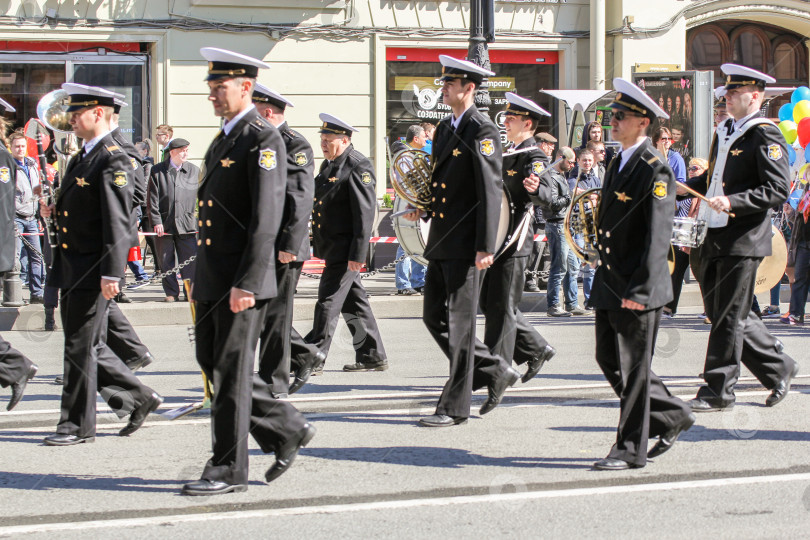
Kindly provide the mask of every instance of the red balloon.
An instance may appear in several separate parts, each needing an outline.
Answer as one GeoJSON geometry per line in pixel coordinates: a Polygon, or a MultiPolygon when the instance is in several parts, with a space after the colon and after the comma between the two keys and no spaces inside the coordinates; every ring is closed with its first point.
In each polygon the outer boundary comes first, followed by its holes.
{"type": "Polygon", "coordinates": [[[803,148],[807,147],[808,143],[810,143],[810,117],[806,117],[801,119],[797,126],[797,131],[799,144],[803,148]]]}

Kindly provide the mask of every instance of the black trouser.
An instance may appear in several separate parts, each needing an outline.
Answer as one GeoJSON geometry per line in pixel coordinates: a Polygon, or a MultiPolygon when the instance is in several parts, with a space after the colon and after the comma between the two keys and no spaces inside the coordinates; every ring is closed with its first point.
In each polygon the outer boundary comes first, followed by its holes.
{"type": "MultiPolygon", "coordinates": [[[[197,253],[196,233],[188,234],[167,234],[157,238],[157,244],[160,262],[160,268],[171,269],[176,265],[185,261],[197,253]]],[[[165,295],[177,298],[180,292],[180,287],[175,273],[171,273],[162,279],[162,284],[165,295]]],[[[195,261],[192,261],[181,270],[182,278],[193,280],[195,269],[195,261]]]]}
{"type": "MultiPolygon", "coordinates": [[[[155,273],[159,273],[161,269],[159,253],[157,247],[156,237],[152,235],[145,235],[145,239],[148,247],[151,250],[155,267],[155,273]]],[[[141,207],[141,213],[139,217],[140,228],[142,232],[154,232],[149,221],[146,206],[141,207]]],[[[143,259],[145,265],[145,254],[143,259]]]]}
{"type": "Polygon", "coordinates": [[[304,339],[308,343],[313,345],[325,355],[327,355],[337,326],[339,314],[342,312],[352,335],[357,362],[385,360],[387,356],[384,349],[378,327],[358,272],[348,272],[347,261],[335,262],[327,261],[319,283],[318,298],[314,312],[313,328],[304,339]]]}
{"type": "Polygon", "coordinates": [[[269,384],[272,392],[276,395],[287,394],[289,390],[289,380],[291,364],[291,344],[293,332],[300,337],[294,330],[292,326],[294,310],[294,300],[295,290],[304,264],[301,260],[283,264],[276,261],[276,274],[278,287],[277,296],[267,301],[266,311],[260,338],[259,366],[258,373],[262,380],[269,384]]]}
{"type": "Polygon", "coordinates": [[[436,413],[457,417],[468,417],[470,413],[471,395],[473,389],[485,386],[497,379],[510,365],[502,358],[492,354],[482,342],[476,339],[475,332],[481,273],[470,260],[431,260],[427,269],[424,292],[423,320],[427,328],[450,362],[450,374],[437,404],[436,413]]]}
{"type": "Polygon", "coordinates": [[[150,351],[139,338],[131,324],[121,311],[118,305],[114,302],[109,304],[108,321],[108,326],[106,344],[116,356],[125,362],[133,361],[140,358],[150,351]]]}
{"type": "Polygon", "coordinates": [[[26,377],[32,365],[31,361],[19,351],[12,347],[9,342],[0,337],[0,386],[5,388],[21,380],[26,377]]]}
{"type": "Polygon", "coordinates": [[[741,361],[766,388],[771,389],[794,370],[795,361],[779,350],[778,341],[769,332],[762,321],[753,313],[752,304],[756,271],[761,259],[747,257],[725,256],[703,260],[701,286],[707,315],[712,323],[708,344],[703,376],[707,385],[700,388],[698,397],[726,404],[735,401],[734,386],[739,377],[741,361]]]}
{"type": "Polygon", "coordinates": [[[274,450],[301,429],[307,421],[290,403],[272,398],[267,384],[253,373],[254,357],[266,301],[259,299],[254,307],[235,314],[230,309],[229,302],[197,302],[196,324],[195,328],[197,360],[206,376],[213,383],[214,393],[211,405],[211,422],[213,455],[206,465],[202,475],[203,479],[234,484],[248,484],[248,431],[266,453],[274,450]]]}
{"type": "Polygon", "coordinates": [[[673,300],[665,306],[674,314],[676,313],[686,271],[689,267],[690,255],[684,252],[678,246],[673,246],[675,259],[674,269],[671,275],[673,294],[673,300]]]}
{"type": "Polygon", "coordinates": [[[598,365],[620,399],[620,415],[616,441],[608,456],[641,466],[646,463],[648,439],[663,434],[690,414],[690,409],[683,401],[671,395],[661,380],[651,369],[651,365],[661,312],[661,308],[647,311],[615,310],[596,310],[595,330],[596,334],[596,358],[598,365]]]}
{"type": "Polygon", "coordinates": [[[524,272],[528,261],[527,257],[499,258],[485,273],[480,296],[480,307],[486,318],[484,342],[492,353],[508,361],[513,360],[518,364],[524,363],[539,355],[548,343],[532,326],[518,309],[524,286],[524,272]]]}
{"type": "Polygon", "coordinates": [[[95,436],[96,414],[96,388],[109,388],[110,392],[106,397],[113,410],[125,412],[144,402],[151,396],[151,390],[143,385],[117,356],[106,346],[109,300],[105,300],[98,290],[61,289],[61,317],[63,322],[65,339],[64,360],[64,383],[61,402],[61,414],[56,433],[76,435],[82,437],[95,436]]]}

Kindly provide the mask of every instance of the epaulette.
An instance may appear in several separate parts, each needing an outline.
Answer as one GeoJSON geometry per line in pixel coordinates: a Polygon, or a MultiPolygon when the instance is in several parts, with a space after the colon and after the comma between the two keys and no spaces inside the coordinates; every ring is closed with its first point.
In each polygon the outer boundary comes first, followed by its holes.
{"type": "Polygon", "coordinates": [[[119,152],[123,152],[122,151],[118,145],[111,145],[105,147],[107,151],[111,154],[119,152]]]}
{"type": "Polygon", "coordinates": [[[272,126],[262,117],[257,117],[254,121],[250,122],[250,126],[255,129],[260,130],[266,129],[272,126]]]}

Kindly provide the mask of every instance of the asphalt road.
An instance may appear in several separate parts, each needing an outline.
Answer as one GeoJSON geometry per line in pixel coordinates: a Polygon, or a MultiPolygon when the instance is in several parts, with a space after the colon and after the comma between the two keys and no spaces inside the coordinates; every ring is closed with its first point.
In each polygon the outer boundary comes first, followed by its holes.
{"type": "MultiPolygon", "coordinates": [[[[62,335],[33,331],[3,332],[4,337],[40,364],[40,371],[17,410],[0,414],[0,506],[0,537],[85,538],[112,535],[125,538],[203,538],[237,534],[241,537],[454,538],[463,536],[569,538],[647,537],[674,538],[749,538],[804,537],[810,520],[810,437],[808,430],[810,362],[806,329],[767,322],[802,366],[789,397],[774,409],[762,406],[768,393],[744,370],[736,407],[729,412],[703,414],[671,451],[638,470],[611,473],[590,470],[591,463],[605,456],[614,440],[619,405],[594,362],[592,317],[554,319],[532,314],[529,318],[560,352],[535,379],[510,390],[501,406],[482,418],[476,413],[485,395],[476,394],[469,424],[436,431],[415,426],[419,416],[430,414],[446,377],[447,363],[418,318],[387,318],[379,320],[391,367],[388,371],[348,374],[339,369],[354,360],[351,337],[342,322],[323,374],[290,399],[318,427],[317,435],[286,474],[268,486],[262,478],[273,460],[251,442],[251,480],[248,492],[204,498],[179,496],[182,483],[198,478],[210,450],[210,431],[205,412],[173,421],[153,414],[142,429],[127,439],[116,436],[123,422],[99,400],[99,435],[94,443],[62,448],[41,446],[42,438],[53,431],[58,417],[59,388],[51,382],[61,371],[62,335]]],[[[161,412],[200,397],[201,382],[185,326],[168,325],[137,328],[159,361],[140,373],[142,380],[167,398],[161,412]]],[[[663,323],[653,367],[677,396],[692,398],[699,383],[708,331],[694,309],[663,323]]]]}

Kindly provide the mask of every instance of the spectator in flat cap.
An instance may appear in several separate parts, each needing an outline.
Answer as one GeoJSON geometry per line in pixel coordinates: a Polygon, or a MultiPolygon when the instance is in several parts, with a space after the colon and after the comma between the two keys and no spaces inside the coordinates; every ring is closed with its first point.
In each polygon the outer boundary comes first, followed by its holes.
{"type": "MultiPolygon", "coordinates": [[[[148,214],[151,227],[157,235],[157,250],[161,268],[169,269],[195,255],[197,251],[196,238],[197,226],[195,212],[197,185],[200,171],[197,166],[187,161],[190,143],[183,138],[175,138],[165,148],[170,158],[152,167],[149,180],[148,199],[148,214]]],[[[166,301],[171,302],[179,300],[180,287],[176,275],[171,274],[163,278],[162,283],[166,301]]],[[[181,270],[183,277],[193,280],[196,265],[193,261],[181,270]]]]}

